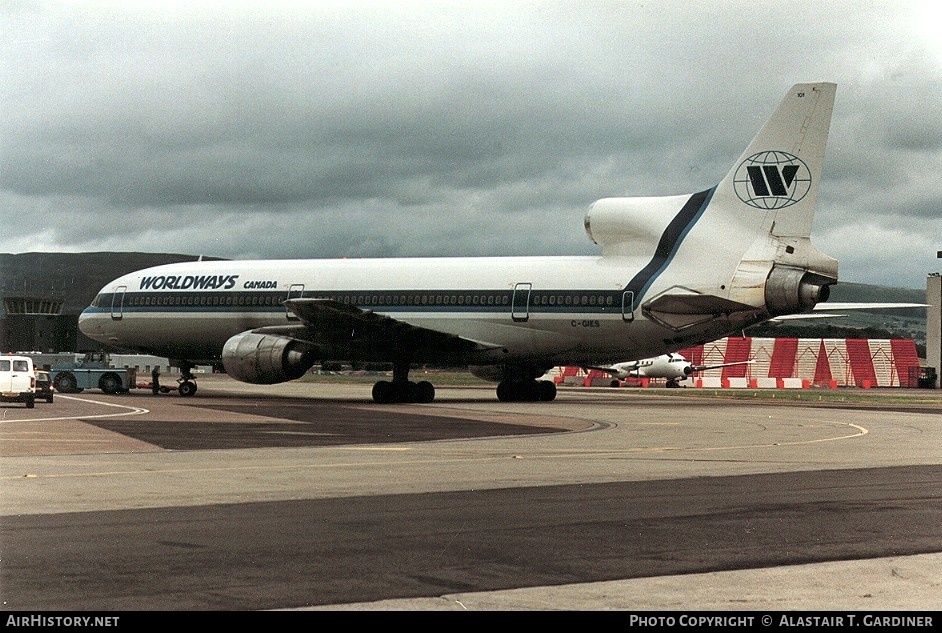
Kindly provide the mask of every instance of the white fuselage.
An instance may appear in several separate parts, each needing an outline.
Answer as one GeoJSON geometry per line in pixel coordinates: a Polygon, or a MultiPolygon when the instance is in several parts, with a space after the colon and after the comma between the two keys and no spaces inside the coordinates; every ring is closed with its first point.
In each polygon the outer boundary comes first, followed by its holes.
{"type": "MultiPolygon", "coordinates": [[[[217,360],[225,341],[238,333],[258,328],[299,323],[296,317],[281,304],[288,298],[309,297],[331,298],[419,327],[451,334],[482,344],[482,363],[492,359],[500,362],[534,356],[553,364],[565,362],[605,362],[627,357],[641,357],[678,349],[697,337],[664,343],[665,336],[676,340],[677,334],[647,320],[637,308],[644,296],[624,293],[626,287],[645,262],[635,257],[588,257],[433,258],[235,261],[194,262],[166,265],[125,275],[108,285],[80,319],[80,327],[87,336],[117,348],[137,350],[167,357],[211,362],[217,360]]],[[[657,290],[656,283],[647,289],[649,295],[657,290]]]]}
{"type": "Polygon", "coordinates": [[[612,365],[610,369],[618,378],[623,379],[629,377],[642,377],[672,380],[685,380],[692,372],[692,364],[678,353],[661,355],[654,357],[612,365]]]}

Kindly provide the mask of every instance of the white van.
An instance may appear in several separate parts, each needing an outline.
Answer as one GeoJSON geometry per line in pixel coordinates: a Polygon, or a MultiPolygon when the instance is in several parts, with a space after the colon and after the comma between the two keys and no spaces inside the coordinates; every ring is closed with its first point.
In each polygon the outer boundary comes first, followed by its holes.
{"type": "Polygon", "coordinates": [[[0,402],[24,402],[27,408],[34,408],[35,402],[36,379],[32,359],[27,356],[3,355],[0,359],[0,402]]]}

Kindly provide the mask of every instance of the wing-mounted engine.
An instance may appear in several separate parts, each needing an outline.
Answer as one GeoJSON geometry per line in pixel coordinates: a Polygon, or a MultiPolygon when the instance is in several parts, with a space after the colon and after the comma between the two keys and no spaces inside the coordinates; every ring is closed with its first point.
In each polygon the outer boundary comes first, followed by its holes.
{"type": "Polygon", "coordinates": [[[316,359],[316,349],[308,343],[284,336],[247,331],[231,337],[225,344],[222,353],[222,362],[227,374],[240,381],[256,384],[274,384],[293,380],[302,376],[312,366],[316,359]]]}

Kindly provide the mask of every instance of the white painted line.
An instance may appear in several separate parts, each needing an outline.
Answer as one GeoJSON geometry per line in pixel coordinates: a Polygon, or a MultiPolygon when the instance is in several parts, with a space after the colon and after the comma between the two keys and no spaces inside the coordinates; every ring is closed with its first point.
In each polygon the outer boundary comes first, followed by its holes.
{"type": "Polygon", "coordinates": [[[57,394],[56,398],[63,398],[72,400],[122,409],[127,410],[117,413],[91,415],[84,415],[41,418],[13,419],[6,419],[0,420],[0,424],[12,422],[27,422],[50,421],[87,419],[93,419],[131,415],[139,415],[149,413],[148,409],[82,398],[57,394]]]}

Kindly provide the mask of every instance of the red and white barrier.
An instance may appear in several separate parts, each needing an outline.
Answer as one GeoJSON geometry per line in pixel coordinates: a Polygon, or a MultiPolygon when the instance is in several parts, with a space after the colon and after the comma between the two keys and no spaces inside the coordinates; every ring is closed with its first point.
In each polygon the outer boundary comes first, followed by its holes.
{"type": "MultiPolygon", "coordinates": [[[[709,365],[754,360],[751,364],[736,365],[696,373],[684,383],[699,388],[798,389],[812,387],[836,388],[841,386],[872,387],[918,387],[919,363],[914,341],[910,339],[833,339],[811,338],[767,338],[738,337],[724,339],[678,351],[694,365],[709,365]]],[[[547,374],[557,383],[591,386],[608,386],[613,379],[603,372],[583,370],[577,367],[557,367],[547,374]]],[[[636,380],[636,386],[657,385],[659,381],[648,379],[636,380]]]]}
{"type": "MultiPolygon", "coordinates": [[[[702,379],[720,377],[722,386],[734,387],[740,384],[739,378],[747,377],[751,388],[805,388],[811,386],[835,388],[839,386],[876,387],[917,387],[919,363],[914,341],[910,339],[831,339],[809,338],[746,338],[723,338],[714,342],[680,351],[693,364],[719,364],[753,359],[755,363],[702,372],[702,379]]],[[[711,381],[702,383],[704,387],[713,386],[711,381]]]]}

